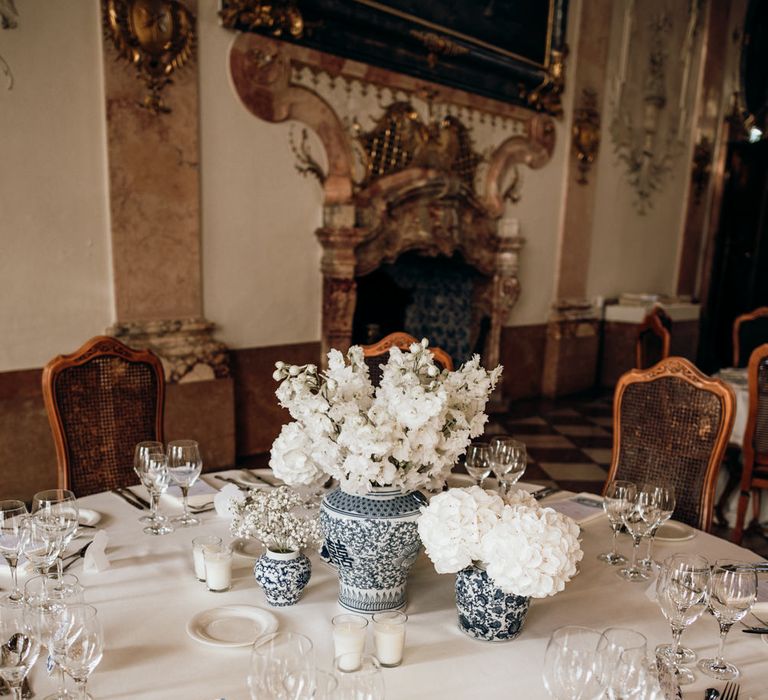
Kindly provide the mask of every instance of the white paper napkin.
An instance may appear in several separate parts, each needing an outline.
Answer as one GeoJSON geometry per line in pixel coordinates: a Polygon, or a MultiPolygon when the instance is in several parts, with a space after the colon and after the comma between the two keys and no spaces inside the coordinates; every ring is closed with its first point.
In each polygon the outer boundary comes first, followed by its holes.
{"type": "Polygon", "coordinates": [[[602,498],[593,494],[584,492],[571,497],[548,503],[545,506],[570,517],[579,525],[584,525],[593,520],[604,517],[604,511],[602,505],[602,498]]]}
{"type": "Polygon", "coordinates": [[[108,543],[108,534],[103,530],[98,530],[96,533],[92,542],[85,552],[83,567],[84,572],[91,573],[97,573],[105,570],[110,567],[110,563],[105,551],[108,543]]]}
{"type": "Polygon", "coordinates": [[[234,517],[229,508],[229,502],[234,499],[241,502],[246,498],[246,494],[234,484],[227,484],[216,494],[213,501],[217,515],[231,519],[234,517]]]}
{"type": "MultiPolygon", "coordinates": [[[[188,502],[190,506],[197,507],[202,507],[211,504],[218,490],[202,479],[198,479],[189,489],[188,494],[188,502]]],[[[169,487],[164,497],[179,507],[182,503],[182,497],[181,490],[178,486],[174,485],[169,487]]]]}

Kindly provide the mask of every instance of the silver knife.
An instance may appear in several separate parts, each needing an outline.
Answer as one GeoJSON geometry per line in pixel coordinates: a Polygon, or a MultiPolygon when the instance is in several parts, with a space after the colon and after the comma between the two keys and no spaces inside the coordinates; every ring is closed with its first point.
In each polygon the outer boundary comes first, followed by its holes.
{"type": "Polygon", "coordinates": [[[91,540],[74,553],[65,558],[69,561],[62,566],[62,572],[67,570],[80,559],[84,557],[87,549],[92,544],[92,540],[91,540]]]}
{"type": "Polygon", "coordinates": [[[133,497],[145,509],[149,510],[151,507],[150,503],[145,499],[134,492],[128,487],[125,487],[121,490],[127,495],[133,497]]]}
{"type": "Polygon", "coordinates": [[[121,490],[117,488],[112,490],[113,494],[117,495],[134,507],[140,510],[146,510],[135,498],[132,498],[127,495],[121,490]]]}

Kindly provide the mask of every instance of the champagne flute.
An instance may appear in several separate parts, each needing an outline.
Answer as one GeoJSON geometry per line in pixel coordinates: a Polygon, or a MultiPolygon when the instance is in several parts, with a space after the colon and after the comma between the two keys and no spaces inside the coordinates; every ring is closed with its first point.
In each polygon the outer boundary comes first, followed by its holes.
{"type": "Polygon", "coordinates": [[[491,459],[491,449],[489,444],[484,442],[473,442],[467,447],[465,459],[465,466],[467,473],[471,476],[478,482],[478,486],[482,489],[485,479],[490,475],[492,466],[491,459]]]}
{"type": "Polygon", "coordinates": [[[11,573],[12,585],[12,590],[7,599],[17,604],[21,603],[22,595],[18,585],[17,574],[18,559],[21,549],[20,529],[22,521],[28,514],[26,506],[21,500],[1,500],[0,505],[0,551],[7,562],[11,573]]]}
{"type": "Polygon", "coordinates": [[[89,700],[86,688],[89,676],[102,659],[104,647],[104,636],[101,622],[96,610],[93,606],[81,603],[67,605],[63,612],[61,620],[53,634],[52,643],[54,651],[53,658],[76,683],[79,700],[89,700]]]}
{"type": "MultiPolygon", "coordinates": [[[[150,499],[152,502],[152,494],[150,486],[147,482],[147,477],[146,473],[148,468],[150,456],[154,454],[165,454],[164,444],[158,441],[142,441],[135,446],[133,467],[135,472],[144,486],[150,494],[150,499]]],[[[149,515],[142,515],[138,521],[154,524],[156,516],[156,510],[157,504],[155,503],[151,510],[149,515]]]]}
{"type": "Polygon", "coordinates": [[[616,541],[618,533],[622,526],[622,514],[632,507],[636,497],[636,485],[631,482],[620,480],[612,480],[606,488],[603,500],[603,508],[608,518],[613,534],[612,548],[611,552],[599,554],[597,558],[612,565],[626,564],[626,558],[616,552],[616,541]]]}
{"type": "Polygon", "coordinates": [[[707,607],[707,594],[710,578],[710,564],[705,557],[694,554],[678,554],[668,557],[663,563],[656,582],[657,602],[665,618],[670,622],[674,643],[656,646],[656,654],[661,655],[670,661],[678,682],[682,685],[693,683],[695,679],[691,671],[681,665],[695,661],[696,656],[693,650],[680,646],[681,636],[685,629],[701,616],[707,607]]]}
{"type": "Polygon", "coordinates": [[[508,436],[499,436],[492,438],[490,443],[491,449],[491,467],[498,480],[499,490],[502,496],[509,492],[509,488],[519,480],[525,471],[527,460],[527,456],[525,444],[508,436]]]}
{"type": "Polygon", "coordinates": [[[58,545],[58,555],[56,559],[57,573],[60,581],[63,573],[61,556],[69,543],[77,532],[79,520],[79,512],[75,496],[72,491],[63,489],[50,489],[38,492],[33,496],[32,507],[32,512],[35,518],[49,531],[52,538],[56,538],[58,545]]]}
{"type": "Polygon", "coordinates": [[[661,485],[657,484],[647,484],[643,486],[643,490],[653,491],[658,509],[658,517],[657,521],[649,531],[646,536],[648,541],[648,545],[645,558],[638,562],[638,566],[648,570],[652,569],[654,562],[652,556],[654,538],[658,529],[662,524],[670,519],[673,514],[676,504],[675,490],[673,486],[666,484],[661,485]]]}
{"type": "Polygon", "coordinates": [[[645,679],[646,667],[647,641],[643,634],[630,629],[618,627],[605,629],[597,643],[598,667],[598,679],[607,697],[611,700],[632,697],[642,689],[645,679]]]}
{"type": "Polygon", "coordinates": [[[642,489],[637,493],[634,503],[621,513],[622,521],[633,540],[632,560],[629,567],[620,569],[617,574],[626,580],[633,582],[640,582],[648,579],[649,575],[645,570],[638,567],[637,562],[637,555],[640,542],[650,529],[657,522],[659,511],[655,501],[655,493],[653,489],[648,490],[642,489]]]}
{"type": "Polygon", "coordinates": [[[551,697],[557,700],[597,700],[603,696],[603,690],[598,681],[598,661],[597,646],[602,634],[586,627],[574,626],[566,626],[555,630],[550,637],[545,654],[543,677],[544,684],[551,697]]]}
{"type": "Polygon", "coordinates": [[[173,519],[173,522],[183,527],[198,525],[201,519],[193,517],[188,511],[188,495],[189,489],[196,481],[202,471],[202,460],[197,442],[192,440],[176,440],[168,443],[168,468],[172,479],[181,489],[183,501],[183,514],[173,519]]]}
{"type": "Polygon", "coordinates": [[[173,528],[168,522],[167,518],[158,512],[158,504],[160,496],[167,491],[171,479],[168,467],[168,457],[163,453],[153,452],[148,456],[144,482],[150,492],[151,506],[150,515],[152,519],[143,531],[148,534],[155,535],[162,535],[173,532],[173,528]]]}
{"type": "Polygon", "coordinates": [[[6,599],[0,601],[0,676],[12,690],[14,700],[22,700],[22,683],[37,660],[40,650],[40,642],[33,633],[25,606],[21,605],[14,601],[6,599]]]}
{"type": "Polygon", "coordinates": [[[734,665],[723,660],[723,651],[726,637],[732,625],[743,618],[749,611],[756,600],[757,584],[757,575],[754,567],[742,562],[727,560],[717,560],[712,571],[708,590],[709,609],[718,621],[720,632],[720,640],[716,658],[706,658],[699,661],[698,668],[707,675],[719,680],[735,680],[740,674],[740,670],[734,665]]]}

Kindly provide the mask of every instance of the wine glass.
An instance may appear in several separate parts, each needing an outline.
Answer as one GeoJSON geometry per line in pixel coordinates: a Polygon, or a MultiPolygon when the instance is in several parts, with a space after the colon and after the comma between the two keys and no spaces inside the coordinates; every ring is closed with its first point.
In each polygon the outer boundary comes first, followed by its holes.
{"type": "Polygon", "coordinates": [[[95,607],[82,603],[66,605],[52,636],[53,658],[75,682],[80,700],[88,700],[86,687],[89,676],[102,659],[104,647],[104,635],[100,619],[95,607]]]}
{"type": "Polygon", "coordinates": [[[618,627],[605,629],[597,643],[598,667],[598,680],[609,700],[632,697],[642,689],[645,682],[647,646],[646,638],[640,633],[630,629],[618,627]]]}
{"type": "Polygon", "coordinates": [[[586,627],[574,626],[566,626],[555,630],[550,637],[545,654],[543,677],[544,684],[551,697],[557,700],[597,700],[603,696],[603,690],[598,681],[598,659],[597,648],[601,633],[586,627]]]}
{"type": "Polygon", "coordinates": [[[527,460],[527,456],[525,444],[508,436],[498,436],[493,438],[490,443],[491,451],[491,466],[499,484],[499,490],[502,495],[508,493],[510,487],[518,481],[525,471],[527,460]]]}
{"type": "Polygon", "coordinates": [[[656,484],[646,484],[642,487],[644,491],[652,491],[654,494],[654,499],[658,509],[658,517],[657,521],[650,529],[646,535],[648,541],[648,545],[645,558],[638,562],[638,566],[647,570],[651,570],[654,563],[652,556],[654,538],[659,527],[665,522],[670,519],[674,511],[676,504],[675,490],[673,486],[666,484],[662,485],[656,484]]]}
{"type": "Polygon", "coordinates": [[[20,527],[20,533],[21,551],[39,574],[46,575],[55,562],[60,552],[60,544],[57,531],[52,531],[48,524],[34,515],[28,515],[23,520],[20,527]]]}
{"type": "Polygon", "coordinates": [[[58,546],[58,554],[56,560],[57,573],[60,580],[63,572],[61,556],[69,543],[77,532],[79,520],[79,513],[76,499],[73,491],[62,489],[50,489],[38,492],[33,496],[32,507],[32,514],[50,533],[51,537],[56,539],[58,546]]]}
{"type": "Polygon", "coordinates": [[[658,520],[659,510],[655,500],[655,493],[654,489],[646,490],[642,488],[637,493],[634,503],[621,513],[622,521],[633,540],[632,560],[630,566],[619,570],[618,575],[626,580],[633,582],[646,581],[649,577],[647,571],[638,567],[637,562],[637,555],[640,542],[658,520]]]}
{"type": "Polygon", "coordinates": [[[358,664],[351,663],[342,656],[335,659],[335,669],[338,682],[337,697],[341,700],[385,700],[385,688],[380,665],[376,657],[367,654],[361,658],[358,664]]]}
{"type": "Polygon", "coordinates": [[[706,658],[699,661],[698,668],[706,674],[719,680],[734,680],[740,675],[739,668],[723,660],[723,651],[726,637],[732,625],[743,618],[749,611],[756,600],[757,582],[757,575],[754,567],[741,562],[728,560],[718,560],[712,570],[708,591],[709,609],[718,621],[720,632],[720,642],[716,658],[706,658]]]}
{"type": "Polygon", "coordinates": [[[267,698],[278,700],[308,700],[313,697],[315,690],[315,670],[313,646],[311,640],[302,635],[294,633],[274,633],[259,639],[254,643],[251,654],[248,684],[252,700],[261,700],[267,698]]]}
{"type": "Polygon", "coordinates": [[[153,496],[148,482],[146,473],[148,468],[150,456],[154,454],[165,454],[163,443],[156,441],[142,441],[135,446],[133,467],[135,472],[144,486],[150,494],[151,508],[149,515],[142,515],[139,519],[140,522],[155,523],[157,503],[152,504],[153,496]]]}
{"type": "Polygon", "coordinates": [[[167,518],[158,512],[158,504],[160,496],[167,491],[171,478],[168,466],[168,458],[164,453],[152,452],[147,456],[147,464],[144,478],[144,482],[149,492],[151,501],[150,520],[143,531],[148,534],[155,535],[162,535],[173,532],[173,528],[168,522],[167,518]]]}
{"type": "Polygon", "coordinates": [[[12,690],[14,700],[22,700],[22,687],[24,680],[37,659],[40,652],[40,641],[33,632],[25,606],[19,604],[15,601],[4,599],[0,601],[0,676],[12,690]]]}
{"type": "Polygon", "coordinates": [[[26,505],[20,500],[1,500],[0,505],[0,551],[7,562],[11,573],[12,585],[12,590],[7,599],[17,604],[21,602],[22,596],[17,579],[17,569],[18,559],[21,549],[20,527],[23,520],[28,515],[26,505]]]}
{"type": "Polygon", "coordinates": [[[710,564],[705,557],[694,554],[678,554],[668,557],[663,563],[656,582],[656,590],[657,602],[665,618],[670,622],[674,643],[656,646],[656,654],[664,656],[670,661],[678,681],[682,685],[693,683],[695,679],[691,671],[681,665],[695,661],[696,656],[694,651],[681,646],[680,641],[683,631],[703,614],[707,606],[707,593],[710,577],[710,564]]]}
{"type": "Polygon", "coordinates": [[[202,460],[197,442],[192,440],[176,440],[168,443],[168,468],[172,479],[181,489],[183,501],[183,514],[173,519],[173,522],[183,527],[198,525],[200,520],[192,516],[188,510],[188,490],[196,481],[202,470],[202,460]]]}
{"type": "Polygon", "coordinates": [[[483,487],[484,480],[490,475],[492,466],[491,461],[491,449],[489,444],[484,442],[473,442],[467,447],[465,459],[465,466],[467,473],[471,476],[478,482],[478,486],[483,487]]]}
{"type": "Polygon", "coordinates": [[[616,538],[623,524],[622,517],[623,513],[633,506],[636,496],[636,485],[631,482],[620,480],[613,480],[607,485],[603,500],[603,508],[608,518],[613,534],[612,548],[611,552],[598,555],[598,559],[613,565],[626,564],[626,558],[616,552],[616,538]]]}

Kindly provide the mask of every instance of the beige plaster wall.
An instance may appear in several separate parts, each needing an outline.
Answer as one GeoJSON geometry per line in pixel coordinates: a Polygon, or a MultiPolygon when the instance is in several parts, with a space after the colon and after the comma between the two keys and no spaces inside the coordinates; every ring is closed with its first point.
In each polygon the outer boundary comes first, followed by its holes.
{"type": "Polygon", "coordinates": [[[108,223],[104,105],[98,0],[18,2],[19,28],[0,31],[0,53],[13,71],[14,85],[8,91],[6,77],[0,73],[0,326],[3,336],[0,346],[0,371],[40,367],[56,354],[77,349],[88,337],[102,332],[112,322],[113,308],[108,223]]]}

